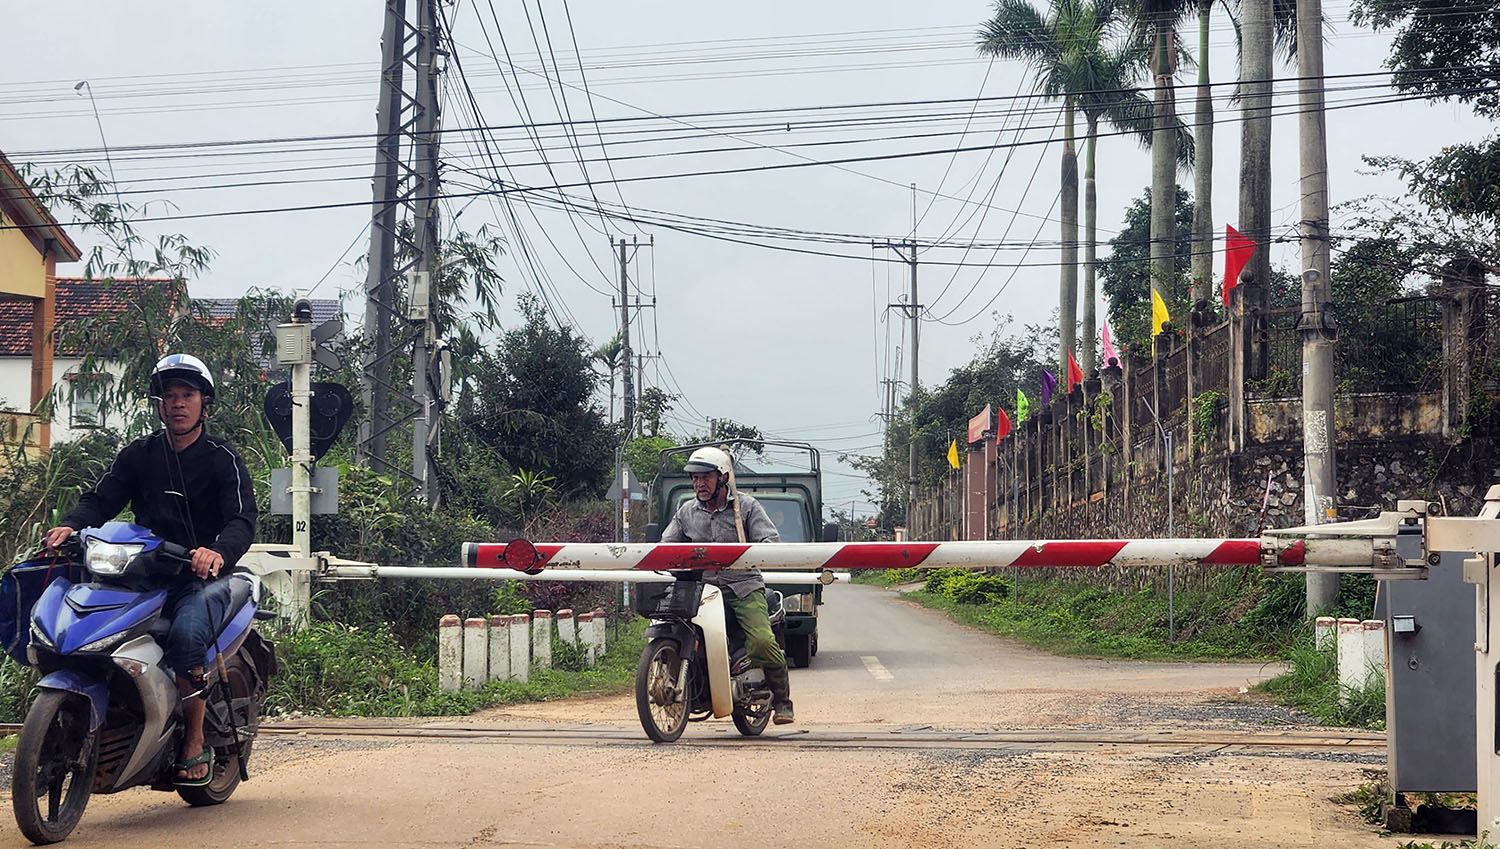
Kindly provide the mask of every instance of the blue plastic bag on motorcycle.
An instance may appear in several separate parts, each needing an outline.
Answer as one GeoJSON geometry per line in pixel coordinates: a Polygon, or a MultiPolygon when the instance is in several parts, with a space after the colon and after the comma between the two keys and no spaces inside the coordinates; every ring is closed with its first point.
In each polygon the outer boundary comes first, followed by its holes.
{"type": "Polygon", "coordinates": [[[23,665],[28,665],[27,650],[30,640],[30,621],[31,611],[49,584],[58,577],[65,577],[75,582],[81,578],[81,567],[67,558],[54,555],[47,555],[16,564],[0,575],[0,647],[13,658],[23,665]]]}

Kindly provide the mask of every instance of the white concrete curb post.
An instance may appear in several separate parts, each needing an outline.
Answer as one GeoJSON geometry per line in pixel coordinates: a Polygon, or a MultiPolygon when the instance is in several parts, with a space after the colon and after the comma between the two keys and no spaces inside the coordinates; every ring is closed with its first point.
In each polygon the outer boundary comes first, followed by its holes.
{"type": "Polygon", "coordinates": [[[510,671],[510,633],[508,616],[496,615],[489,617],[488,640],[488,681],[505,681],[509,679],[510,671]]]}
{"type": "Polygon", "coordinates": [[[600,607],[596,607],[593,611],[593,615],[595,624],[594,635],[598,655],[603,655],[606,650],[606,633],[608,621],[604,610],[600,607]]]}
{"type": "Polygon", "coordinates": [[[463,645],[463,630],[462,623],[458,616],[449,614],[441,617],[439,624],[438,645],[438,681],[440,692],[455,693],[460,690],[462,671],[463,645]]]}
{"type": "Polygon", "coordinates": [[[551,648],[553,615],[551,611],[539,609],[532,612],[532,662],[536,667],[544,669],[552,667],[551,648]]]}
{"type": "Polygon", "coordinates": [[[588,612],[578,614],[577,618],[578,632],[577,644],[585,654],[586,664],[592,667],[596,661],[596,646],[594,640],[595,623],[593,614],[588,612]]]}
{"type": "Polygon", "coordinates": [[[562,642],[574,646],[578,645],[578,623],[575,619],[573,610],[565,608],[557,611],[555,615],[557,637],[562,642]]]}
{"type": "Polygon", "coordinates": [[[488,620],[476,617],[464,620],[462,655],[463,685],[466,689],[475,690],[481,689],[488,679],[488,620]]]}
{"type": "Polygon", "coordinates": [[[1337,628],[1337,620],[1332,617],[1316,617],[1314,631],[1314,646],[1317,651],[1333,652],[1336,648],[1337,628]]]}
{"type": "Polygon", "coordinates": [[[525,614],[516,614],[508,617],[510,636],[510,680],[524,683],[529,681],[530,665],[530,617],[525,614]]]}

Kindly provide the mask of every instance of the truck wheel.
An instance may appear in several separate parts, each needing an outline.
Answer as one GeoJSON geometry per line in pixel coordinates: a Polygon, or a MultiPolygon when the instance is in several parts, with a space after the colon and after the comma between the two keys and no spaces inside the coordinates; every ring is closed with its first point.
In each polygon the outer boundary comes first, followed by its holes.
{"type": "Polygon", "coordinates": [[[809,666],[812,653],[811,643],[812,639],[810,635],[799,635],[788,638],[788,661],[797,668],[805,668],[809,666]]]}
{"type": "Polygon", "coordinates": [[[811,656],[816,656],[818,652],[818,636],[815,631],[810,637],[811,643],[811,650],[810,652],[811,656]]]}

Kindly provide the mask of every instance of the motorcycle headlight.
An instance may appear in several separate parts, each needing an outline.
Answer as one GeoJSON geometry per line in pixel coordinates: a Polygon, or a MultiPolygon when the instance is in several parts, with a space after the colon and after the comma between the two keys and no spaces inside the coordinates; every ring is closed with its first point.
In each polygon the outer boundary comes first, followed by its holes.
{"type": "Polygon", "coordinates": [[[114,544],[91,539],[88,544],[86,554],[86,566],[89,571],[97,575],[121,575],[133,558],[144,550],[144,544],[114,544]]]}
{"type": "Polygon", "coordinates": [[[31,639],[33,644],[42,646],[46,648],[55,650],[55,646],[51,640],[47,637],[37,625],[34,621],[30,626],[31,639]]]}
{"type": "Polygon", "coordinates": [[[111,649],[122,642],[128,634],[128,630],[119,632],[81,646],[77,651],[90,653],[95,652],[99,652],[111,649]]]}

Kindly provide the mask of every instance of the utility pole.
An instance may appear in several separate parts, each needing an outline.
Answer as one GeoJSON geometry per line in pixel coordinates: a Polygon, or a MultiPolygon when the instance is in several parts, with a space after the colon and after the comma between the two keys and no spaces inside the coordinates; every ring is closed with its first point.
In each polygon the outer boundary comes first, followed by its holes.
{"type": "Polygon", "coordinates": [[[440,55],[436,0],[419,0],[416,27],[407,22],[407,0],[387,0],[382,42],[381,86],[377,116],[376,162],[366,294],[365,330],[371,345],[363,365],[361,394],[369,416],[359,427],[357,454],[363,464],[407,476],[429,503],[433,503],[430,449],[437,435],[433,419],[433,386],[429,366],[439,330],[431,321],[438,253],[437,198],[439,194],[439,108],[437,94],[440,55]],[[410,472],[387,462],[388,433],[403,426],[412,418],[412,463],[410,472]],[[410,388],[391,385],[391,360],[412,343],[412,383],[410,388]],[[407,282],[406,326],[398,334],[395,320],[401,315],[398,282],[407,282]],[[410,227],[402,227],[402,216],[409,216],[410,227]],[[411,155],[403,159],[403,140],[411,155]]]}
{"type": "Polygon", "coordinates": [[[627,442],[632,432],[635,418],[635,406],[634,383],[631,364],[632,358],[630,339],[629,296],[628,298],[627,243],[623,237],[618,241],[620,301],[622,337],[622,392],[623,420],[625,424],[627,442]]]}
{"type": "MultiPolygon", "coordinates": [[[[902,303],[888,304],[889,308],[898,309],[906,314],[910,322],[910,397],[914,402],[919,386],[918,366],[919,360],[919,329],[921,305],[918,300],[918,290],[917,273],[918,269],[917,244],[915,238],[899,244],[887,242],[883,246],[899,252],[904,248],[909,248],[910,282],[909,301],[902,303]]],[[[908,526],[911,520],[910,512],[915,507],[917,481],[918,457],[915,436],[915,420],[909,430],[908,451],[908,526]]],[[[913,405],[913,418],[915,410],[913,405]]]]}
{"type": "Polygon", "coordinates": [[[437,435],[433,417],[432,383],[429,365],[437,335],[432,310],[438,283],[433,278],[439,273],[438,216],[437,200],[440,190],[438,164],[439,105],[437,95],[437,53],[436,0],[420,0],[417,48],[417,118],[415,143],[418,168],[413,193],[416,199],[413,234],[419,249],[413,264],[415,268],[414,280],[426,280],[426,285],[412,285],[409,290],[409,316],[414,328],[412,383],[416,411],[412,431],[412,475],[419,483],[422,499],[433,506],[431,446],[437,435]]]}
{"type": "Polygon", "coordinates": [[[912,409],[912,425],[909,432],[909,470],[908,474],[909,504],[914,506],[916,498],[918,460],[915,433],[915,401],[919,387],[918,368],[920,311],[921,306],[918,300],[917,283],[917,245],[914,237],[910,242],[910,332],[911,336],[910,377],[910,393],[913,400],[912,409]]]}
{"type": "Polygon", "coordinates": [[[405,0],[387,0],[382,40],[381,86],[378,103],[373,210],[366,288],[365,333],[371,342],[363,364],[362,399],[368,417],[359,423],[357,456],[363,464],[384,463],[389,402],[388,398],[392,316],[394,312],[394,258],[401,176],[404,169],[400,154],[404,100],[403,82],[407,56],[406,43],[409,31],[405,15],[405,0]]]}
{"type": "MultiPolygon", "coordinates": [[[[1301,314],[1297,330],[1302,343],[1303,373],[1302,402],[1303,408],[1305,521],[1309,525],[1331,522],[1336,516],[1337,487],[1334,438],[1333,343],[1337,336],[1337,320],[1333,313],[1330,272],[1329,214],[1321,0],[1299,0],[1297,7],[1299,99],[1299,138],[1301,181],[1301,249],[1302,257],[1301,314]]],[[[1306,617],[1312,618],[1338,601],[1338,574],[1309,572],[1306,577],[1306,617]]]]}

